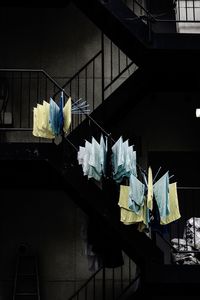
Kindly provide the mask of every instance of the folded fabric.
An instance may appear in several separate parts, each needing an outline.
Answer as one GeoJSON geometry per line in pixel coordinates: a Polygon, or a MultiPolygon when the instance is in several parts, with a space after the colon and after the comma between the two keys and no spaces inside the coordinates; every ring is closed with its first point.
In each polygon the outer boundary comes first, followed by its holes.
{"type": "Polygon", "coordinates": [[[144,198],[145,186],[138,178],[131,174],[130,177],[129,183],[130,187],[129,194],[129,205],[128,203],[129,209],[133,210],[136,214],[140,213],[142,206],[143,208],[144,202],[144,198]]]}
{"type": "Polygon", "coordinates": [[[160,223],[163,225],[165,225],[170,223],[180,218],[181,217],[179,209],[178,197],[177,192],[177,186],[176,182],[174,183],[169,184],[169,208],[170,212],[166,217],[162,217],[160,223]]]}
{"type": "Polygon", "coordinates": [[[153,186],[153,190],[155,198],[158,207],[161,223],[168,216],[170,212],[169,203],[169,174],[167,171],[153,186]]]}
{"type": "Polygon", "coordinates": [[[71,101],[71,97],[69,97],[63,108],[63,119],[64,117],[63,130],[66,134],[67,133],[70,127],[71,123],[71,112],[72,106],[71,101]]]}
{"type": "Polygon", "coordinates": [[[59,113],[60,109],[58,105],[56,103],[51,97],[50,100],[50,109],[49,120],[50,124],[53,134],[58,135],[60,134],[59,117],[59,113]]]}
{"type": "Polygon", "coordinates": [[[43,105],[39,104],[38,103],[36,108],[33,108],[33,132],[32,132],[34,136],[39,137],[52,139],[56,137],[55,136],[52,131],[49,122],[49,104],[45,101],[43,101],[43,105]]]}
{"type": "Polygon", "coordinates": [[[129,192],[130,188],[129,186],[121,185],[120,186],[120,192],[118,204],[120,208],[120,221],[124,223],[126,225],[134,224],[140,222],[142,222],[144,219],[143,212],[143,208],[141,209],[139,214],[137,214],[129,208],[128,204],[129,192]]]}

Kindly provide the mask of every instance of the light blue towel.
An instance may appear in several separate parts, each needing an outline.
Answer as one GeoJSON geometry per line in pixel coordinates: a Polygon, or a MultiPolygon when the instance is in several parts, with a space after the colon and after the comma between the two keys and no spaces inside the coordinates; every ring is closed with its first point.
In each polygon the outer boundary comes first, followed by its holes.
{"type": "Polygon", "coordinates": [[[158,208],[160,216],[160,218],[166,217],[170,213],[169,202],[169,172],[167,172],[153,185],[153,189],[155,198],[158,208]]]}
{"type": "Polygon", "coordinates": [[[139,214],[141,209],[144,204],[144,200],[145,186],[139,179],[132,174],[130,176],[130,180],[129,184],[130,186],[128,203],[129,209],[133,210],[136,214],[139,214]]]}

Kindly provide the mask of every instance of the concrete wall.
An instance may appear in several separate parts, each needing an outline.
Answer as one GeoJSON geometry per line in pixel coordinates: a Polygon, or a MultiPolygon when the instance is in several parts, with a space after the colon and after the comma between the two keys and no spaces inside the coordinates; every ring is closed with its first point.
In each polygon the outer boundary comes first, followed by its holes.
{"type": "Polygon", "coordinates": [[[63,8],[11,8],[1,8],[0,13],[0,28],[1,38],[0,61],[0,67],[21,68],[44,68],[50,75],[58,77],[70,77],[98,51],[100,38],[99,31],[74,5],[70,4],[63,8]]]}
{"type": "Polygon", "coordinates": [[[151,93],[140,101],[136,107],[132,110],[121,120],[119,124],[115,124],[113,131],[119,135],[124,134],[131,136],[141,136],[142,149],[141,158],[145,167],[147,160],[148,152],[153,151],[200,151],[200,145],[199,137],[200,124],[199,120],[195,115],[195,110],[198,105],[199,93],[184,93],[178,92],[174,93],[169,91],[170,92],[151,93]]]}
{"type": "Polygon", "coordinates": [[[39,260],[39,272],[41,287],[41,293],[42,299],[67,299],[76,289],[79,284],[84,282],[92,274],[88,269],[88,265],[87,258],[85,254],[85,244],[81,235],[85,222],[85,216],[66,195],[67,194],[59,190],[46,190],[12,189],[8,190],[1,190],[0,234],[1,238],[0,257],[0,299],[11,299],[15,266],[16,255],[18,247],[21,242],[28,244],[33,251],[38,254],[39,260]]]}

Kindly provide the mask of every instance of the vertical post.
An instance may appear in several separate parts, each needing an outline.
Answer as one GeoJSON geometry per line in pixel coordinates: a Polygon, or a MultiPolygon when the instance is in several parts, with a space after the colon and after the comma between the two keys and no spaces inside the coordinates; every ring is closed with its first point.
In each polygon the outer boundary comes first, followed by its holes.
{"type": "Polygon", "coordinates": [[[23,76],[21,71],[20,73],[20,127],[19,125],[20,129],[22,125],[22,103],[23,89],[23,81],[22,83],[23,80],[23,76]]]}
{"type": "Polygon", "coordinates": [[[93,81],[92,79],[93,84],[92,89],[92,108],[94,111],[95,105],[95,60],[93,60],[92,63],[92,75],[93,81]]]}
{"type": "Polygon", "coordinates": [[[96,276],[94,276],[93,281],[93,299],[95,300],[96,298],[96,276]]]}
{"type": "Polygon", "coordinates": [[[115,270],[113,267],[112,272],[112,299],[115,300],[115,270]]]}
{"type": "Polygon", "coordinates": [[[106,99],[104,99],[105,97],[104,93],[105,77],[104,62],[104,57],[105,53],[104,48],[104,35],[102,31],[101,34],[101,46],[102,56],[101,63],[102,79],[102,102],[106,99]]]}
{"type": "Polygon", "coordinates": [[[31,124],[30,118],[30,114],[31,110],[30,106],[31,92],[31,73],[29,70],[29,76],[28,80],[29,82],[28,87],[29,85],[28,98],[28,126],[30,129],[30,122],[31,124]]]}
{"type": "Polygon", "coordinates": [[[88,86],[87,87],[88,73],[88,69],[86,66],[85,71],[85,98],[84,98],[87,104],[88,102],[87,98],[88,96],[88,92],[87,94],[88,90],[87,92],[88,86]]]}
{"type": "Polygon", "coordinates": [[[103,266],[102,273],[102,300],[105,300],[106,298],[106,285],[105,278],[106,280],[105,275],[105,266],[103,266]]]}

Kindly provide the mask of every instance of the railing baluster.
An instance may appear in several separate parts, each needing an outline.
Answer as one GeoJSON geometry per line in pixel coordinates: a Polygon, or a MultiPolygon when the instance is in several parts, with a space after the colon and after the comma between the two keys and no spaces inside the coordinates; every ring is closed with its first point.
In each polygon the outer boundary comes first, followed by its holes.
{"type": "Polygon", "coordinates": [[[195,0],[193,0],[193,20],[195,21],[196,20],[195,11],[195,0]]]}
{"type": "Polygon", "coordinates": [[[105,99],[105,93],[104,95],[105,87],[105,61],[104,62],[105,54],[105,50],[104,35],[102,31],[101,36],[101,70],[102,84],[102,88],[101,86],[102,92],[102,103],[105,99]]]}
{"type": "MultiPolygon", "coordinates": [[[[92,87],[92,108],[94,111],[95,105],[95,80],[93,80],[92,87]]],[[[92,64],[92,70],[93,78],[95,78],[95,59],[92,64]]]]}
{"type": "Polygon", "coordinates": [[[28,83],[28,90],[29,88],[28,95],[28,127],[31,127],[31,116],[30,118],[31,109],[30,104],[31,106],[30,102],[31,104],[31,72],[29,72],[28,83]]]}
{"type": "Polygon", "coordinates": [[[88,79],[88,67],[86,67],[85,70],[85,95],[84,99],[86,102],[87,104],[88,102],[88,81],[87,83],[88,79]]]}
{"type": "Polygon", "coordinates": [[[103,265],[102,274],[102,300],[105,300],[106,298],[106,280],[105,282],[106,278],[105,273],[105,268],[103,265]]]}
{"type": "Polygon", "coordinates": [[[185,0],[185,11],[186,15],[185,15],[187,22],[188,20],[188,11],[187,0],[185,0]]]}
{"type": "Polygon", "coordinates": [[[116,269],[112,268],[112,299],[114,300],[115,298],[115,270],[116,269]]]}
{"type": "Polygon", "coordinates": [[[121,70],[121,52],[119,48],[118,49],[118,76],[120,74],[121,70]]]}
{"type": "MultiPolygon", "coordinates": [[[[14,121],[15,123],[14,118],[14,74],[12,71],[11,76],[11,111],[13,123],[14,121]]],[[[13,125],[14,127],[14,124],[13,125]]]]}
{"type": "Polygon", "coordinates": [[[113,44],[111,40],[110,42],[110,77],[112,82],[113,78],[113,45],[112,47],[113,44]]]}
{"type": "Polygon", "coordinates": [[[121,284],[120,283],[121,287],[121,292],[123,289],[123,266],[121,266],[120,269],[120,282],[121,284]]]}
{"type": "Polygon", "coordinates": [[[22,80],[23,82],[23,76],[21,71],[20,74],[20,102],[19,109],[20,107],[20,112],[19,116],[20,120],[19,124],[20,124],[19,126],[21,129],[22,125],[22,103],[23,89],[23,85],[22,80]]]}
{"type": "Polygon", "coordinates": [[[128,262],[129,274],[129,284],[131,281],[131,260],[132,259],[128,258],[128,262]]]}
{"type": "Polygon", "coordinates": [[[93,281],[93,299],[95,300],[96,298],[96,276],[94,276],[93,281]]]}
{"type": "MultiPolygon", "coordinates": [[[[80,77],[79,79],[80,74],[78,74],[77,79],[77,99],[79,99],[80,93],[80,77]]],[[[78,124],[77,125],[81,124],[80,123],[80,119],[81,120],[80,114],[78,114],[78,124]]]]}

